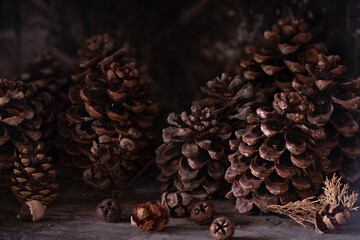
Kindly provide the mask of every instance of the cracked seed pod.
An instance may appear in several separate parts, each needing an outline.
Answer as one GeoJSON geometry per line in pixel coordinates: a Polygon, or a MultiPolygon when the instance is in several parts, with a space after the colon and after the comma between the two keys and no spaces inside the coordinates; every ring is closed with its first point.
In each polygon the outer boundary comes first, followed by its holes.
{"type": "Polygon", "coordinates": [[[31,83],[26,83],[19,81],[12,81],[4,79],[0,79],[0,169],[7,169],[13,167],[15,161],[19,153],[31,152],[33,149],[33,144],[41,140],[47,141],[53,137],[53,122],[55,118],[54,110],[52,107],[54,99],[49,93],[45,92],[38,93],[36,87],[31,83]]]}
{"type": "Polygon", "coordinates": [[[127,57],[130,53],[130,49],[128,44],[124,42],[119,43],[120,49],[113,46],[112,40],[107,39],[105,35],[101,36],[96,36],[88,40],[86,49],[80,51],[80,54],[88,58],[86,64],[82,63],[82,66],[88,68],[82,73],[73,77],[79,81],[78,85],[70,88],[69,96],[72,106],[60,115],[60,134],[63,138],[63,146],[66,153],[60,156],[62,164],[70,167],[70,177],[74,180],[82,181],[83,177],[83,172],[93,166],[93,162],[89,158],[93,141],[100,135],[107,135],[112,137],[123,134],[126,137],[130,128],[136,128],[143,136],[143,140],[153,136],[152,127],[154,116],[159,110],[159,104],[153,102],[152,95],[151,86],[140,74],[133,66],[125,63],[132,63],[127,57]],[[86,54],[81,51],[87,52],[86,54]]]}
{"type": "Polygon", "coordinates": [[[350,210],[347,208],[341,205],[334,206],[330,206],[330,204],[329,204],[325,206],[317,213],[316,214],[316,228],[323,232],[338,232],[342,230],[342,228],[349,224],[350,214],[350,210]]]}
{"type": "Polygon", "coordinates": [[[280,20],[269,29],[264,32],[259,44],[247,47],[246,51],[249,55],[249,59],[241,61],[240,67],[238,69],[238,73],[242,75],[247,79],[257,82],[268,82],[271,84],[275,83],[281,89],[285,90],[291,88],[291,81],[294,73],[306,72],[305,65],[307,63],[317,63],[317,54],[326,52],[326,47],[322,44],[311,44],[312,36],[308,31],[308,26],[303,20],[292,17],[288,17],[280,20]]]}
{"type": "Polygon", "coordinates": [[[164,143],[156,150],[157,155],[156,162],[161,169],[161,173],[157,179],[164,184],[162,190],[165,191],[174,186],[180,191],[188,192],[198,199],[205,199],[220,191],[220,184],[223,178],[227,164],[227,141],[231,134],[231,126],[222,122],[218,122],[216,114],[213,108],[208,108],[202,109],[198,106],[192,106],[190,114],[183,112],[181,114],[175,113],[171,113],[168,117],[168,122],[171,126],[167,128],[163,129],[163,139],[164,143]]]}
{"type": "Polygon", "coordinates": [[[24,204],[29,201],[34,200],[40,201],[42,204],[47,205],[53,201],[58,194],[57,192],[58,184],[55,183],[55,177],[56,173],[52,162],[52,158],[45,155],[44,152],[45,143],[39,143],[36,147],[34,151],[25,152],[19,155],[19,159],[15,161],[11,190],[20,203],[24,204]]]}
{"type": "Polygon", "coordinates": [[[93,163],[92,167],[85,170],[84,175],[84,181],[89,185],[99,190],[107,190],[121,186],[126,181],[132,178],[148,161],[150,154],[150,148],[149,143],[141,132],[134,128],[130,128],[127,132],[127,134],[123,133],[117,138],[112,138],[106,135],[102,135],[94,142],[89,155],[90,159],[93,163]]]}
{"type": "Polygon", "coordinates": [[[67,105],[68,101],[67,93],[71,83],[68,75],[61,68],[61,64],[60,60],[56,58],[52,52],[48,50],[42,50],[36,54],[33,60],[27,64],[26,69],[21,73],[20,78],[21,81],[34,83],[39,91],[45,91],[51,93],[56,99],[56,104],[59,111],[63,109],[67,105]]]}
{"type": "Polygon", "coordinates": [[[164,225],[165,225],[169,222],[170,216],[170,212],[168,208],[164,205],[163,201],[160,207],[150,202],[148,202],[144,204],[138,204],[134,206],[134,211],[135,215],[131,216],[131,225],[138,227],[140,230],[145,231],[153,230],[154,231],[159,231],[163,229],[164,225]]]}
{"type": "Polygon", "coordinates": [[[235,229],[234,222],[229,218],[223,216],[215,219],[210,226],[210,232],[214,239],[217,240],[225,240],[230,239],[233,237],[235,229]]]}
{"type": "Polygon", "coordinates": [[[176,217],[184,217],[190,213],[193,206],[194,201],[193,200],[193,196],[185,192],[178,191],[176,192],[166,192],[162,195],[161,199],[165,199],[166,204],[170,211],[170,215],[176,217]]]}
{"type": "Polygon", "coordinates": [[[247,118],[247,126],[239,129],[235,133],[237,140],[230,140],[230,148],[236,152],[228,156],[232,164],[228,169],[225,177],[232,185],[232,190],[227,197],[237,197],[237,209],[241,212],[250,211],[254,205],[264,210],[268,206],[279,202],[283,204],[316,195],[325,177],[339,171],[344,180],[354,183],[360,176],[358,159],[359,153],[358,124],[354,117],[358,110],[359,97],[357,93],[359,89],[359,80],[348,80],[344,77],[345,67],[337,64],[339,57],[318,55],[318,64],[307,64],[306,66],[309,76],[297,74],[292,83],[293,90],[274,94],[273,109],[258,108],[255,114],[249,114],[247,118]]]}

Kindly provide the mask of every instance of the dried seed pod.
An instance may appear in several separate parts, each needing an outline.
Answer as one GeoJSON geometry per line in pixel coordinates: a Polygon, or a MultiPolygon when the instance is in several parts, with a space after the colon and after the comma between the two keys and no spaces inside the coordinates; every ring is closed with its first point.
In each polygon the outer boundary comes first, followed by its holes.
{"type": "Polygon", "coordinates": [[[191,213],[191,217],[195,223],[201,225],[206,224],[211,222],[215,213],[215,209],[213,204],[209,202],[199,202],[193,207],[191,213]]]}
{"type": "Polygon", "coordinates": [[[36,200],[34,200],[27,202],[25,205],[20,208],[19,213],[17,216],[20,220],[25,221],[37,221],[41,219],[44,215],[46,207],[45,205],[44,205],[40,202],[36,200]]]}
{"type": "Polygon", "coordinates": [[[162,194],[162,199],[165,199],[165,201],[170,211],[171,216],[179,217],[183,217],[190,213],[191,210],[193,206],[193,197],[192,195],[185,192],[184,192],[179,191],[170,193],[166,192],[162,194]]]}
{"type": "Polygon", "coordinates": [[[340,231],[343,227],[349,224],[350,214],[350,210],[342,205],[330,206],[330,204],[329,204],[325,206],[317,213],[316,214],[316,228],[323,232],[336,232],[340,231]]]}
{"type": "Polygon", "coordinates": [[[107,222],[116,222],[120,217],[121,212],[121,208],[118,202],[119,201],[117,201],[113,199],[106,199],[99,203],[99,204],[97,207],[96,212],[99,218],[107,222]]]}
{"type": "Polygon", "coordinates": [[[214,239],[219,240],[225,240],[229,239],[234,235],[234,231],[235,227],[234,226],[234,222],[230,219],[226,217],[222,216],[215,219],[212,223],[210,227],[210,232],[214,239]]]}
{"type": "Polygon", "coordinates": [[[165,203],[163,199],[162,202],[161,206],[158,206],[150,202],[148,202],[145,204],[139,204],[135,205],[134,210],[135,215],[131,216],[131,223],[132,225],[137,227],[141,230],[143,231],[147,231],[151,230],[158,231],[162,230],[165,224],[166,225],[169,221],[170,212],[169,210],[165,205],[165,203]]]}

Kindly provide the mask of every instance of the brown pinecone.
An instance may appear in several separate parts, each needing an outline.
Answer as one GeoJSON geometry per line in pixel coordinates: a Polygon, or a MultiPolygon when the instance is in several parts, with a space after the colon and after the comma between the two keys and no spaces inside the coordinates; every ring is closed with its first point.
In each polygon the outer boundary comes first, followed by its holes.
{"type": "Polygon", "coordinates": [[[164,226],[165,225],[169,222],[170,214],[170,212],[168,208],[162,204],[161,206],[158,206],[150,202],[148,202],[144,204],[138,204],[134,206],[134,211],[135,215],[131,216],[131,223],[132,225],[137,227],[141,230],[143,231],[147,231],[151,230],[158,231],[162,230],[164,226]]]}
{"type": "Polygon", "coordinates": [[[223,73],[220,78],[218,76],[213,80],[207,82],[205,86],[200,89],[206,96],[206,98],[195,103],[203,107],[208,107],[213,106],[221,117],[224,117],[224,122],[229,122],[235,126],[238,120],[246,120],[248,115],[256,110],[256,108],[264,105],[269,102],[268,98],[271,98],[275,90],[275,87],[261,88],[254,86],[254,83],[246,79],[242,76],[238,75],[232,78],[227,74],[223,73]]]}
{"type": "Polygon", "coordinates": [[[194,203],[193,198],[193,196],[185,192],[178,191],[176,192],[164,192],[162,195],[161,199],[164,199],[165,202],[170,211],[170,215],[176,217],[184,217],[190,213],[194,203]]]}
{"type": "Polygon", "coordinates": [[[250,58],[241,61],[240,67],[238,69],[238,73],[243,75],[247,80],[253,80],[262,85],[276,82],[277,86],[284,90],[290,88],[291,90],[291,82],[294,73],[306,72],[305,65],[307,63],[316,63],[318,54],[326,52],[326,47],[322,44],[311,44],[312,36],[308,31],[308,26],[303,20],[292,17],[287,17],[287,18],[280,20],[269,29],[264,32],[260,42],[256,45],[247,47],[246,50],[250,58]]]}
{"type": "MultiPolygon", "coordinates": [[[[121,124],[119,119],[114,120],[109,118],[106,113],[106,108],[114,108],[122,111],[126,115],[122,107],[117,104],[137,97],[142,98],[147,98],[146,93],[151,93],[151,89],[143,90],[142,86],[147,87],[146,83],[139,74],[135,77],[123,76],[117,80],[107,75],[110,70],[111,63],[122,65],[126,63],[135,65],[135,61],[131,57],[133,53],[128,44],[121,39],[114,40],[106,34],[93,36],[85,40],[85,44],[77,53],[84,59],[79,65],[85,69],[83,73],[73,76],[73,79],[77,80],[78,84],[70,89],[69,96],[72,106],[59,115],[60,120],[58,124],[62,138],[62,144],[65,151],[60,154],[60,162],[64,165],[70,167],[70,176],[73,180],[82,181],[84,170],[92,167],[93,162],[89,160],[89,156],[92,143],[99,135],[108,135],[113,137],[122,132],[127,132],[131,125],[129,124],[127,129],[121,129],[121,124]],[[137,80],[142,80],[135,84],[133,89],[125,87],[121,89],[121,82],[137,82],[137,80]],[[101,104],[96,106],[106,116],[101,116],[94,112],[94,104],[101,104]],[[94,94],[93,99],[81,98],[89,94],[94,94]],[[92,89],[89,91],[87,84],[90,84],[92,89]],[[84,90],[87,91],[84,95],[79,94],[84,90]],[[103,107],[101,101],[108,102],[103,107]],[[121,95],[122,99],[116,97],[121,95]],[[93,92],[94,88],[99,89],[93,92]],[[133,77],[137,79],[129,80],[133,77]],[[111,78],[108,82],[108,77],[111,78]]],[[[119,73],[119,67],[112,70],[119,73]]],[[[150,98],[144,101],[152,101],[150,98]]],[[[130,116],[127,122],[130,123],[130,116]]]]}
{"type": "MultiPolygon", "coordinates": [[[[147,151],[147,145],[148,138],[154,136],[153,122],[154,116],[159,110],[159,104],[153,102],[151,86],[132,65],[122,63],[131,61],[128,57],[130,49],[127,43],[122,43],[122,48],[116,50],[112,43],[104,44],[107,40],[104,35],[94,37],[88,40],[87,57],[94,56],[89,64],[83,66],[91,66],[84,72],[74,77],[80,81],[78,85],[70,88],[69,96],[72,106],[65,111],[67,112],[59,117],[64,120],[59,123],[61,129],[60,133],[64,139],[63,144],[66,153],[61,156],[63,165],[71,166],[70,175],[74,180],[82,180],[83,170],[92,168],[94,163],[89,159],[90,150],[94,140],[101,135],[106,135],[116,139],[120,135],[125,138],[136,131],[141,133],[141,140],[136,141],[136,150],[128,160],[126,156],[117,159],[123,161],[122,165],[132,166],[150,160],[150,153],[145,157],[143,153],[147,151]],[[102,58],[106,54],[113,54],[102,58]],[[138,158],[135,164],[134,157],[138,158]],[[95,56],[100,53],[99,57],[95,56]]],[[[85,176],[88,180],[96,175],[100,179],[108,174],[95,165],[93,174],[85,176]]],[[[137,170],[133,170],[127,174],[131,176],[135,174],[137,170]]],[[[124,179],[126,174],[120,169],[121,174],[124,179]]],[[[124,151],[117,149],[119,153],[124,154],[124,151]]]]}
{"type": "Polygon", "coordinates": [[[34,151],[26,151],[18,156],[20,157],[15,162],[14,169],[14,173],[12,177],[12,184],[11,189],[18,201],[23,204],[31,200],[37,200],[47,205],[53,201],[58,194],[57,192],[58,184],[55,183],[55,177],[56,173],[52,161],[52,157],[47,157],[44,153],[45,143],[38,143],[34,151]]]}
{"type": "Polygon", "coordinates": [[[344,227],[349,224],[350,215],[350,210],[342,205],[332,206],[329,204],[325,206],[317,213],[316,214],[316,228],[322,232],[339,232],[344,227]]]}
{"type": "Polygon", "coordinates": [[[71,83],[69,77],[66,73],[62,68],[60,60],[56,58],[52,52],[48,50],[42,50],[35,55],[34,60],[28,63],[25,70],[21,73],[20,78],[21,81],[34,83],[38,90],[39,91],[45,91],[51,93],[56,99],[56,104],[59,108],[59,111],[65,107],[68,100],[67,93],[71,83]]]}
{"type": "Polygon", "coordinates": [[[216,112],[211,108],[202,109],[198,106],[192,106],[190,114],[183,112],[181,114],[175,113],[171,113],[168,117],[168,123],[172,126],[167,128],[163,129],[163,139],[164,143],[156,150],[157,155],[156,162],[161,169],[161,173],[157,179],[164,184],[162,190],[165,191],[174,186],[180,191],[188,192],[198,199],[205,199],[214,194],[220,190],[220,183],[223,178],[227,164],[227,140],[231,134],[231,126],[222,122],[218,122],[216,112]]]}
{"type": "Polygon", "coordinates": [[[131,127],[126,134],[122,133],[119,137],[112,138],[107,135],[100,135],[97,140],[93,141],[93,145],[90,152],[90,159],[93,163],[92,167],[85,170],[84,175],[85,183],[100,190],[106,190],[112,187],[116,188],[120,187],[123,182],[131,179],[142,166],[147,163],[150,155],[149,143],[146,138],[144,139],[144,134],[135,128],[131,127]]]}
{"type": "Polygon", "coordinates": [[[273,108],[258,108],[255,114],[249,114],[247,118],[247,126],[240,129],[235,132],[237,140],[230,140],[230,147],[236,152],[228,156],[231,164],[226,174],[226,179],[232,183],[232,190],[227,197],[237,197],[237,207],[240,212],[246,212],[251,210],[254,204],[263,209],[272,204],[277,204],[279,200],[282,204],[316,195],[326,175],[339,171],[345,181],[354,182],[360,177],[358,158],[359,154],[359,140],[356,134],[358,130],[358,124],[354,119],[354,115],[357,111],[360,102],[358,94],[359,88],[358,80],[348,80],[344,77],[345,67],[337,64],[338,56],[327,56],[319,55],[319,62],[315,65],[306,64],[309,76],[297,74],[292,83],[293,89],[286,92],[277,93],[274,95],[273,108]]]}
{"type": "Polygon", "coordinates": [[[33,144],[40,140],[47,140],[51,138],[53,134],[52,128],[55,117],[54,109],[52,107],[54,99],[49,93],[45,92],[38,93],[35,86],[30,83],[26,83],[19,81],[11,81],[3,79],[0,79],[0,169],[6,169],[13,166],[18,153],[22,153],[33,150],[33,144]]]}

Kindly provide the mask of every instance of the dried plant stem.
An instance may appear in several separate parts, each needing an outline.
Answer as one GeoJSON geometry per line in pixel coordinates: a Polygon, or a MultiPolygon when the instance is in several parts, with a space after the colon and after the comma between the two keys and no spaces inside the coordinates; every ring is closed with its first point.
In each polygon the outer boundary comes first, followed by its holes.
{"type": "MultiPolygon", "coordinates": [[[[288,216],[306,228],[310,226],[305,223],[311,223],[315,225],[316,221],[316,215],[324,206],[329,205],[334,207],[340,204],[351,211],[357,211],[359,207],[353,207],[358,198],[358,194],[353,192],[351,195],[348,195],[348,191],[349,187],[348,184],[341,184],[341,177],[336,177],[335,173],[330,181],[327,177],[324,183],[324,191],[322,195],[317,199],[314,197],[306,198],[301,201],[291,202],[283,206],[277,205],[270,205],[267,209],[272,212],[288,216]]],[[[316,232],[321,234],[324,233],[316,227],[316,232]]]]}

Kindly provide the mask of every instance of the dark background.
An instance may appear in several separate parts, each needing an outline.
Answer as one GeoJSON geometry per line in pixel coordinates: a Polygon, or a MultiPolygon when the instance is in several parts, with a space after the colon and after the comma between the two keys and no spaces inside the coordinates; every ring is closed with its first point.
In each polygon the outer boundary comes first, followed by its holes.
{"type": "Polygon", "coordinates": [[[76,50],[86,37],[99,33],[115,34],[121,31],[132,46],[136,48],[136,56],[143,73],[154,85],[155,97],[163,104],[163,120],[169,112],[186,110],[193,101],[201,97],[199,86],[225,71],[234,74],[235,69],[243,53],[243,47],[259,38],[264,30],[268,28],[280,18],[291,15],[304,18],[308,23],[316,41],[322,41],[326,43],[331,54],[340,54],[350,76],[356,76],[359,72],[360,0],[321,0],[317,1],[305,0],[269,0],[263,1],[229,0],[223,1],[217,0],[168,0],[136,1],[132,0],[112,1],[89,0],[85,1],[35,0],[0,0],[0,76],[9,78],[17,74],[24,68],[26,59],[31,59],[35,52],[44,48],[50,48],[70,64],[76,61],[76,50]]]}

